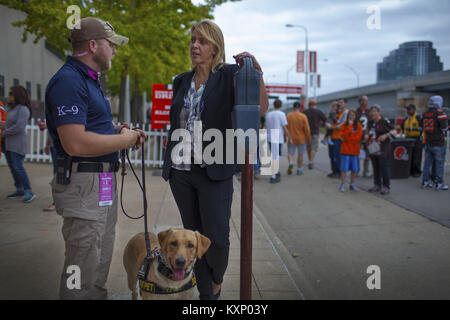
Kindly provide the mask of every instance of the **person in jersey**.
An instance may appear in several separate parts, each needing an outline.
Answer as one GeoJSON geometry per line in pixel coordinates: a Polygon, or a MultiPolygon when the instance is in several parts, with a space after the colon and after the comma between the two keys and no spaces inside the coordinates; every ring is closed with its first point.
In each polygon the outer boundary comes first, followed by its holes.
{"type": "Polygon", "coordinates": [[[343,98],[338,101],[339,105],[338,113],[336,117],[337,121],[331,127],[333,130],[331,135],[332,145],[329,145],[329,156],[331,161],[331,165],[332,171],[327,177],[334,178],[341,178],[340,165],[340,150],[342,142],[341,137],[340,131],[341,127],[345,122],[347,118],[347,112],[348,114],[347,105],[347,99],[343,98]]]}
{"type": "MultiPolygon", "coordinates": [[[[367,125],[369,120],[369,114],[368,107],[369,101],[367,96],[361,96],[358,100],[359,106],[356,111],[358,120],[361,124],[364,133],[367,129],[367,125]]],[[[360,157],[363,161],[363,172],[362,176],[365,178],[370,178],[369,169],[370,161],[370,157],[367,151],[367,142],[363,139],[361,142],[360,153],[360,157]]]]}
{"type": "Polygon", "coordinates": [[[100,85],[100,72],[111,69],[111,62],[116,52],[116,46],[123,46],[128,42],[128,38],[116,34],[111,24],[96,18],[88,17],[80,20],[70,32],[70,41],[72,45],[72,54],[47,84],[45,99],[47,126],[57,152],[57,173],[51,182],[53,198],[57,213],[63,217],[62,233],[65,243],[65,259],[60,282],[60,299],[78,299],[87,300],[108,299],[106,284],[113,254],[117,216],[117,192],[116,173],[118,169],[119,150],[128,149],[134,146],[139,148],[144,141],[146,135],[141,130],[131,130],[126,126],[117,126],[112,122],[113,117],[109,103],[100,85]],[[81,275],[79,288],[68,287],[68,279],[73,273],[72,266],[77,266],[81,275]]]}
{"type": "Polygon", "coordinates": [[[310,170],[314,168],[314,162],[315,156],[318,150],[319,140],[319,136],[320,126],[324,125],[327,120],[326,116],[321,110],[316,107],[316,100],[311,99],[308,104],[308,109],[303,112],[307,117],[310,130],[311,139],[310,142],[307,142],[307,151],[309,163],[308,162],[308,167],[310,170]]]}
{"type": "Polygon", "coordinates": [[[389,160],[390,148],[390,140],[395,131],[394,126],[388,119],[383,118],[380,105],[375,104],[370,107],[369,111],[370,119],[367,127],[365,140],[368,141],[368,150],[372,163],[374,174],[373,173],[374,185],[369,190],[369,192],[380,192],[381,195],[387,195],[390,191],[390,164],[389,160]]]}
{"type": "Polygon", "coordinates": [[[340,130],[342,142],[340,153],[341,184],[340,189],[341,193],[345,191],[346,173],[351,172],[351,182],[349,186],[349,190],[356,191],[359,189],[354,185],[356,176],[359,171],[359,162],[360,142],[363,134],[362,125],[359,123],[357,113],[353,108],[348,113],[346,122],[342,125],[340,130]]]}
{"type": "Polygon", "coordinates": [[[423,167],[422,182],[422,188],[429,187],[433,182],[431,179],[431,172],[433,162],[435,166],[435,181],[434,181],[436,190],[448,190],[448,186],[444,182],[444,172],[446,149],[446,144],[445,140],[448,130],[448,118],[446,113],[442,110],[443,100],[441,96],[438,95],[430,97],[427,110],[423,113],[421,123],[424,133],[425,155],[425,159],[423,167]]]}
{"type": "Polygon", "coordinates": [[[412,150],[410,174],[414,177],[420,177],[422,172],[421,171],[421,164],[423,144],[422,143],[422,127],[420,126],[421,118],[419,114],[417,114],[415,104],[410,104],[406,107],[407,111],[407,116],[401,124],[401,128],[403,132],[407,138],[414,139],[414,145],[412,150]]]}

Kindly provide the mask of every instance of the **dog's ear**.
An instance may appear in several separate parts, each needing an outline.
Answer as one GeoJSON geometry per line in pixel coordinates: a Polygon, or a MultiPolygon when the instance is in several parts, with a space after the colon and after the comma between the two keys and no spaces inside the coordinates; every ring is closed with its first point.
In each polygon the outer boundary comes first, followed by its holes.
{"type": "Polygon", "coordinates": [[[158,233],[158,240],[162,250],[166,248],[166,242],[170,233],[171,233],[171,229],[167,229],[169,230],[162,231],[158,233]]]}
{"type": "Polygon", "coordinates": [[[210,239],[205,236],[201,234],[197,231],[195,231],[195,234],[197,238],[197,257],[200,259],[205,254],[209,247],[211,243],[210,239]]]}

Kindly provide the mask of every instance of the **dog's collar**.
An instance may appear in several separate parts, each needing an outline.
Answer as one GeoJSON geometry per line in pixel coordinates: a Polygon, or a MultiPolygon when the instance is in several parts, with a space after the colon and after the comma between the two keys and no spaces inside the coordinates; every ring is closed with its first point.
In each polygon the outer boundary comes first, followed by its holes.
{"type": "Polygon", "coordinates": [[[190,281],[182,287],[177,289],[167,288],[163,288],[159,286],[154,282],[149,281],[147,280],[139,279],[139,286],[141,290],[148,293],[157,294],[173,294],[183,292],[195,287],[197,282],[195,275],[193,275],[191,281],[190,281]]]}
{"type": "MultiPolygon", "coordinates": [[[[138,278],[146,281],[151,261],[158,258],[158,272],[167,278],[175,281],[177,281],[173,279],[173,273],[161,252],[160,248],[156,248],[145,258],[138,272],[138,278]]],[[[183,280],[190,276],[192,269],[189,272],[185,273],[185,277],[181,280],[183,280]]],[[[193,264],[195,265],[196,260],[193,264]]]]}

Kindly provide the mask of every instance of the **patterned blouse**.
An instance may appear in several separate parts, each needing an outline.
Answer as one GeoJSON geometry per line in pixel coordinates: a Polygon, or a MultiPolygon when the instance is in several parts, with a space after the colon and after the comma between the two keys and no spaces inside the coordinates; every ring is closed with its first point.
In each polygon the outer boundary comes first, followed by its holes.
{"type": "MultiPolygon", "coordinates": [[[[197,120],[201,122],[201,114],[205,105],[201,101],[201,100],[207,80],[200,86],[197,92],[195,86],[195,75],[194,73],[188,93],[184,97],[184,105],[180,113],[180,128],[185,129],[190,133],[191,137],[191,152],[194,152],[194,124],[197,120]]],[[[187,171],[191,171],[191,164],[182,162],[180,165],[172,164],[172,168],[179,170],[187,171]]],[[[183,151],[181,151],[179,156],[183,158],[183,151]]],[[[204,163],[200,166],[204,167],[204,163]]]]}

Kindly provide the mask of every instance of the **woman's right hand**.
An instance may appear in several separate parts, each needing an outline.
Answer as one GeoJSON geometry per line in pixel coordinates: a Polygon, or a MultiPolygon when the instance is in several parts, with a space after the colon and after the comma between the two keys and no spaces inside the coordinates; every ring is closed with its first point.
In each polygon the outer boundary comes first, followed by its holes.
{"type": "Polygon", "coordinates": [[[258,72],[262,72],[261,66],[253,55],[247,52],[243,52],[233,56],[237,64],[242,65],[243,58],[247,57],[250,58],[251,58],[253,66],[258,72]]]}
{"type": "Polygon", "coordinates": [[[0,121],[0,129],[3,129],[1,130],[5,129],[5,121],[0,121]]]}

